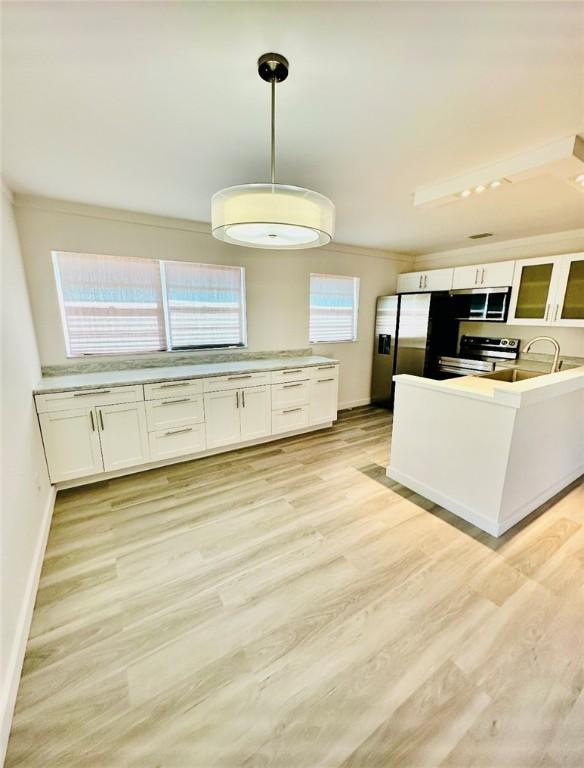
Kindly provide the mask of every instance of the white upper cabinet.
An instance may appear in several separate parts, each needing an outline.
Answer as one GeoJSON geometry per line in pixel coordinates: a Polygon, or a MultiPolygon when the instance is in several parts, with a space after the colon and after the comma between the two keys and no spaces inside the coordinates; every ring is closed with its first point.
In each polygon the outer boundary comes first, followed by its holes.
{"type": "Polygon", "coordinates": [[[516,262],[514,279],[508,321],[511,324],[542,326],[543,325],[558,325],[575,327],[584,326],[584,252],[559,256],[521,260],[516,262]]]}
{"type": "Polygon", "coordinates": [[[241,440],[244,441],[257,439],[271,435],[271,388],[267,386],[249,387],[240,391],[240,399],[241,440]]]}
{"type": "Polygon", "coordinates": [[[73,410],[48,412],[40,414],[39,418],[48,465],[50,477],[53,483],[96,474],[104,471],[97,425],[97,415],[94,408],[86,407],[73,410]]]}
{"type": "Polygon", "coordinates": [[[512,286],[515,264],[514,260],[487,264],[457,267],[454,269],[452,289],[465,289],[499,287],[512,286]]]}
{"type": "Polygon", "coordinates": [[[146,417],[144,403],[130,403],[126,404],[108,405],[96,409],[103,458],[104,470],[109,471],[117,470],[145,463],[149,460],[149,447],[146,417]]]}
{"type": "Polygon", "coordinates": [[[397,284],[397,293],[406,293],[449,290],[452,288],[453,272],[453,268],[446,268],[419,272],[405,273],[398,275],[397,284]]]}

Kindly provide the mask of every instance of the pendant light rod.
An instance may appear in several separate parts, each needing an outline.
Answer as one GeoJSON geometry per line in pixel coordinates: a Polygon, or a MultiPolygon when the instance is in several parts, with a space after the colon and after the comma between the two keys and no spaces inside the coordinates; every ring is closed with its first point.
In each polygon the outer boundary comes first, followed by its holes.
{"type": "Polygon", "coordinates": [[[258,58],[258,73],[263,80],[270,83],[271,89],[271,183],[275,184],[276,161],[275,140],[275,105],[276,83],[284,81],[288,77],[289,67],[287,59],[280,54],[274,53],[267,53],[258,58]]]}
{"type": "Polygon", "coordinates": [[[275,92],[276,80],[272,78],[271,85],[271,183],[275,184],[276,165],[275,150],[275,92]]]}

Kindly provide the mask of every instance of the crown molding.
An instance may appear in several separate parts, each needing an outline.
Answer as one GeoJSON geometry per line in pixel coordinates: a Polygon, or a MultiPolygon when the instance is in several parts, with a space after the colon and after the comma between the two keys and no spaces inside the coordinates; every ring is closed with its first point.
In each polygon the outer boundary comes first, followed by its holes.
{"type": "MultiPolygon", "coordinates": [[[[34,210],[67,215],[72,215],[84,217],[152,227],[183,231],[211,237],[211,227],[208,223],[106,207],[28,194],[17,193],[13,196],[15,208],[34,210]]],[[[381,249],[376,249],[333,242],[319,249],[326,252],[378,258],[411,265],[413,260],[411,256],[381,249]]]]}
{"type": "Polygon", "coordinates": [[[454,266],[461,264],[487,262],[552,255],[575,251],[584,250],[584,229],[577,229],[488,243],[415,256],[414,261],[414,269],[434,265],[454,266]]]}

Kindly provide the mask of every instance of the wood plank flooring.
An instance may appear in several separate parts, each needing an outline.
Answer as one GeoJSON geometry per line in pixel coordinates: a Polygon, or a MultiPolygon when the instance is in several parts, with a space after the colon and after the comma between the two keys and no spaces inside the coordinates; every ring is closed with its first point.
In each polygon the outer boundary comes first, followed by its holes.
{"type": "Polygon", "coordinates": [[[547,768],[584,766],[584,484],[576,483],[498,541],[385,477],[392,419],[387,412],[367,407],[342,413],[332,429],[60,493],[57,499],[8,750],[7,767],[41,768],[265,768],[547,768]]]}

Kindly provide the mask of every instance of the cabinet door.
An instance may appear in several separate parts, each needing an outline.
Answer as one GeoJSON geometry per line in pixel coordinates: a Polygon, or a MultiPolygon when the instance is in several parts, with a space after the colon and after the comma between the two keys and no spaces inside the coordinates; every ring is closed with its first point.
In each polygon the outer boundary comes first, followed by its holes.
{"type": "Polygon", "coordinates": [[[240,442],[240,391],[221,391],[205,394],[204,401],[207,444],[208,449],[240,442]]]}
{"type": "Polygon", "coordinates": [[[508,323],[526,325],[545,325],[549,323],[556,286],[559,265],[559,257],[546,257],[544,258],[529,259],[516,261],[510,304],[508,323]]]}
{"type": "Polygon", "coordinates": [[[95,410],[90,407],[72,410],[42,413],[39,418],[51,481],[52,483],[69,480],[104,472],[95,410]]]}
{"type": "Polygon", "coordinates": [[[515,263],[514,261],[499,262],[459,267],[454,268],[452,289],[467,289],[485,287],[503,287],[512,286],[515,263]]]}
{"type": "Polygon", "coordinates": [[[311,392],[309,412],[309,421],[310,425],[332,422],[337,419],[337,410],[338,380],[336,376],[323,377],[313,379],[311,383],[311,392]]]}
{"type": "Polygon", "coordinates": [[[111,405],[97,408],[97,415],[104,467],[107,472],[148,462],[149,458],[148,437],[144,403],[130,403],[126,404],[111,405]]]}
{"type": "Polygon", "coordinates": [[[428,271],[424,273],[422,283],[423,290],[430,291],[434,291],[451,290],[452,286],[454,268],[447,268],[445,269],[437,269],[428,271]]]}
{"type": "Polygon", "coordinates": [[[480,285],[483,287],[506,287],[512,285],[515,267],[515,261],[506,261],[502,262],[498,262],[482,265],[480,268],[480,285]]]}
{"type": "Polygon", "coordinates": [[[481,283],[482,271],[482,267],[479,265],[474,265],[470,266],[454,267],[452,287],[454,289],[467,289],[479,287],[481,283]]]}
{"type": "Polygon", "coordinates": [[[252,440],[267,436],[271,434],[271,390],[269,386],[261,386],[242,389],[240,393],[241,440],[252,440]]]}
{"type": "Polygon", "coordinates": [[[584,327],[584,253],[577,254],[571,254],[561,257],[558,275],[558,282],[553,312],[551,316],[553,325],[584,327]]]}
{"type": "Polygon", "coordinates": [[[397,292],[400,293],[417,292],[421,291],[425,273],[421,272],[415,272],[411,273],[405,273],[398,275],[397,282],[397,292]]]}

